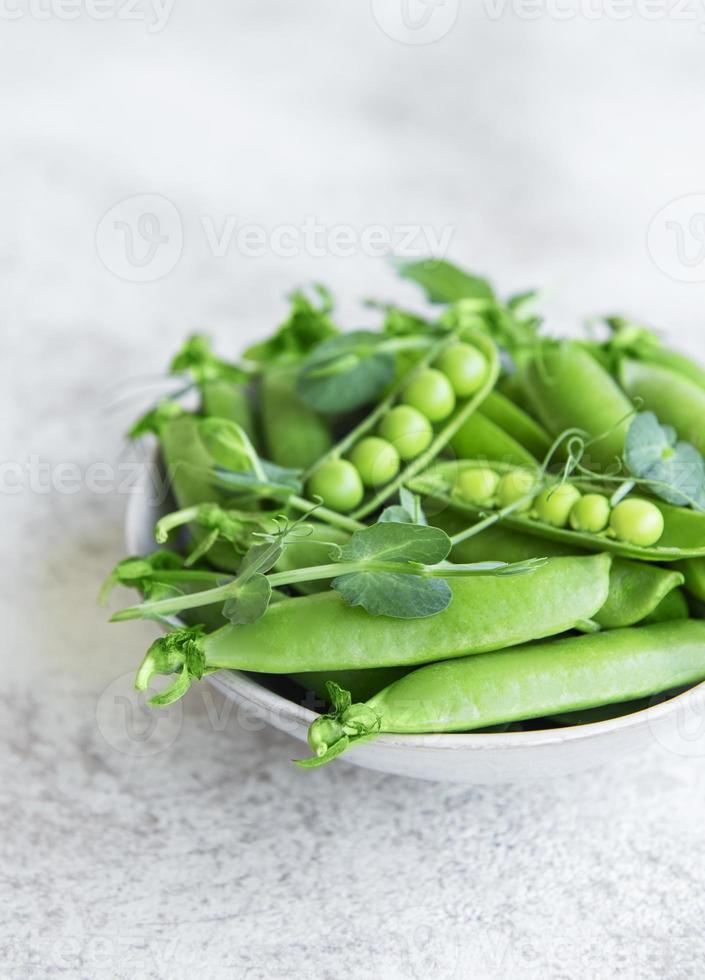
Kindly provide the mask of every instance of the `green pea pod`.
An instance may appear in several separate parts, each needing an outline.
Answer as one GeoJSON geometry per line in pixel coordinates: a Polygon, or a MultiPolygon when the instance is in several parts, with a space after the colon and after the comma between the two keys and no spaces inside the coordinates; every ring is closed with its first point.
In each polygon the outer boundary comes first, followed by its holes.
{"type": "Polygon", "coordinates": [[[481,727],[646,698],[677,687],[688,686],[705,679],[705,621],[686,620],[679,622],[629,628],[560,639],[478,656],[435,663],[411,672],[371,698],[367,703],[379,714],[381,732],[410,733],[470,731],[481,727]]]}
{"type": "Polygon", "coordinates": [[[687,559],[677,563],[676,567],[683,573],[685,581],[685,588],[689,593],[702,601],[705,601],[705,559],[701,558],[695,558],[691,559],[687,559]]]}
{"type": "Polygon", "coordinates": [[[536,422],[530,415],[499,391],[495,390],[490,393],[481,406],[481,413],[527,450],[536,459],[542,460],[550,449],[553,440],[541,425],[536,422]]]}
{"type": "MultiPolygon", "coordinates": [[[[227,495],[213,484],[211,474],[215,462],[205,447],[199,434],[199,420],[196,416],[185,414],[164,423],[160,429],[160,445],[167,476],[172,493],[180,509],[207,502],[226,504],[227,495]]],[[[208,552],[207,561],[215,567],[235,572],[239,564],[239,558],[231,545],[225,542],[217,542],[208,552]]],[[[192,524],[189,529],[195,543],[199,544],[209,532],[192,524]]]]}
{"type": "Polygon", "coordinates": [[[624,389],[632,399],[641,399],[644,409],[655,413],[662,424],[673,426],[681,439],[694,445],[701,453],[705,453],[705,428],[702,423],[705,418],[705,389],[686,377],[666,367],[652,363],[625,358],[620,363],[618,377],[624,389]]]}
{"type": "MultiPolygon", "coordinates": [[[[609,590],[606,602],[592,618],[604,628],[609,629],[633,625],[654,614],[664,599],[685,580],[679,571],[662,568],[655,565],[618,558],[613,561],[610,573],[609,590]]],[[[452,553],[452,560],[461,563],[495,560],[514,562],[537,557],[575,554],[577,549],[565,543],[545,541],[538,537],[496,525],[487,530],[456,545],[452,553]]],[[[434,519],[449,535],[461,529],[463,522],[457,513],[445,512],[434,519]]]]}
{"type": "Polygon", "coordinates": [[[333,592],[285,600],[270,609],[265,617],[252,624],[221,629],[205,638],[203,650],[208,668],[231,668],[272,673],[289,673],[411,665],[496,649],[563,632],[579,621],[592,618],[607,599],[611,559],[606,554],[582,557],[553,559],[529,573],[513,576],[485,576],[455,577],[447,580],[454,596],[448,608],[429,618],[407,620],[371,616],[359,607],[349,607],[333,592]]]}
{"type": "Polygon", "coordinates": [[[557,436],[567,429],[576,428],[584,431],[593,439],[586,452],[586,459],[596,470],[608,466],[622,455],[633,405],[606,370],[581,346],[567,342],[554,346],[543,346],[523,365],[523,383],[534,413],[550,433],[557,436]]]}
{"type": "MultiPolygon", "coordinates": [[[[657,544],[649,547],[639,546],[611,537],[604,532],[597,534],[553,526],[535,519],[528,515],[515,512],[503,517],[501,521],[507,527],[546,539],[567,544],[573,549],[583,549],[589,551],[607,551],[621,556],[645,561],[670,562],[692,557],[705,557],[705,513],[669,504],[655,498],[650,501],[661,511],[664,519],[664,530],[657,544]]],[[[450,461],[437,464],[422,475],[411,480],[407,486],[414,492],[429,499],[426,512],[437,513],[442,506],[452,507],[470,516],[466,526],[474,522],[478,515],[488,513],[488,509],[459,499],[452,490],[462,469],[488,465],[471,461],[450,461]]],[[[511,471],[512,467],[495,462],[491,465],[500,475],[511,471]]],[[[578,481],[576,485],[582,492],[593,492],[597,489],[594,485],[582,484],[578,481]]]]}
{"type": "Polygon", "coordinates": [[[227,419],[236,423],[246,432],[250,439],[254,439],[254,426],[248,392],[246,385],[231,382],[221,379],[214,379],[203,383],[201,387],[202,397],[202,411],[208,417],[215,417],[227,419]]]}
{"type": "Polygon", "coordinates": [[[327,422],[304,402],[296,390],[296,369],[271,369],[262,378],[260,395],[263,433],[268,457],[278,465],[293,469],[308,469],[333,446],[333,439],[327,422]]]}
{"type": "Polygon", "coordinates": [[[160,429],[160,443],[162,456],[173,494],[180,509],[210,501],[222,503],[226,496],[215,487],[212,481],[211,473],[214,463],[212,457],[205,447],[199,434],[199,421],[196,416],[185,414],[165,422],[160,429]]]}
{"type": "Polygon", "coordinates": [[[536,458],[518,442],[478,410],[466,420],[451,440],[450,445],[460,459],[496,460],[519,466],[536,466],[537,462],[536,458]]]}
{"type": "Polygon", "coordinates": [[[644,625],[651,623],[668,622],[690,618],[691,613],[686,595],[682,588],[676,588],[667,594],[653,611],[641,621],[644,625]]]}

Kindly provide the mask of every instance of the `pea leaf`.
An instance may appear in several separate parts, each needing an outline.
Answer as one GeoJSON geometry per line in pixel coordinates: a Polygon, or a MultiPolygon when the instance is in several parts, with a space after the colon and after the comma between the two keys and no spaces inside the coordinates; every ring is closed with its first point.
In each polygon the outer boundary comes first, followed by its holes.
{"type": "Polygon", "coordinates": [[[270,583],[264,574],[257,572],[250,576],[239,585],[235,594],[224,603],[222,613],[234,625],[248,624],[254,622],[263,616],[269,605],[272,591],[270,583]]]}
{"type": "Polygon", "coordinates": [[[296,291],[291,296],[291,310],[288,318],[271,338],[248,348],[245,353],[245,358],[264,364],[270,364],[296,361],[307,355],[316,345],[338,334],[338,329],[329,317],[333,307],[332,295],[322,285],[315,285],[314,289],[319,300],[319,306],[302,291],[296,291]]]}
{"type": "Polygon", "coordinates": [[[637,479],[647,482],[651,491],[663,500],[678,506],[692,505],[705,511],[705,461],[699,451],[691,444],[677,441],[676,431],[669,426],[661,426],[654,412],[644,412],[636,415],[629,428],[625,442],[624,461],[631,474],[637,479]]]}
{"type": "Polygon", "coordinates": [[[340,561],[366,561],[413,562],[430,565],[436,564],[446,558],[451,549],[451,541],[447,534],[439,528],[409,523],[384,522],[375,524],[354,532],[349,541],[341,547],[340,561]]]}
{"type": "Polygon", "coordinates": [[[427,525],[428,523],[422,508],[420,498],[403,486],[399,491],[400,505],[392,505],[384,509],[378,520],[381,523],[393,522],[398,523],[427,525]]]}
{"type": "Polygon", "coordinates": [[[447,582],[441,578],[425,578],[399,573],[369,571],[346,574],[333,579],[332,586],[349,606],[359,605],[372,615],[380,615],[405,619],[422,618],[434,615],[447,608],[452,599],[452,592],[447,582]]]}
{"type": "Polygon", "coordinates": [[[297,389],[302,398],[315,410],[325,413],[338,413],[351,410],[374,401],[394,378],[395,362],[393,354],[384,348],[386,339],[383,335],[367,331],[354,331],[340,336],[317,346],[302,366],[297,379],[297,389]]]}
{"type": "Polygon", "coordinates": [[[399,275],[416,283],[426,291],[429,300],[433,303],[449,303],[468,298],[494,300],[494,291],[486,279],[467,273],[445,260],[429,259],[413,262],[395,262],[399,275]]]}
{"type": "Polygon", "coordinates": [[[169,420],[184,414],[184,410],[178,402],[170,399],[165,399],[146,412],[132,425],[127,434],[128,438],[132,440],[138,439],[150,433],[159,435],[162,426],[169,420]]]}

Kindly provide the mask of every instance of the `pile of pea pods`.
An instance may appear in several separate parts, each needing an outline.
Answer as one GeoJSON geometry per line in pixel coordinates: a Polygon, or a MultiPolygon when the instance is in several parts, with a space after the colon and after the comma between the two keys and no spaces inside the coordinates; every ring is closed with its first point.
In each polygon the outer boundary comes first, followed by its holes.
{"type": "Polygon", "coordinates": [[[138,590],[140,602],[115,614],[114,619],[148,618],[169,629],[152,644],[137,674],[137,686],[146,690],[160,674],[169,680],[150,700],[155,707],[173,702],[206,673],[227,668],[255,672],[299,700],[315,692],[323,708],[308,732],[312,755],[299,765],[321,766],[357,743],[386,733],[491,732],[589,724],[637,711],[705,679],[705,370],[641,324],[611,317],[579,339],[547,336],[531,293],[500,300],[487,280],[436,260],[398,265],[400,274],[426,291],[425,314],[387,303],[368,303],[377,322],[373,328],[343,332],[335,322],[332,299],[323,287],[293,294],[289,316],[273,334],[229,362],[217,356],[205,336],[192,336],[172,360],[171,372],[183,380],[178,398],[160,401],[134,425],[132,437],[155,436],[174,506],[156,525],[154,554],[128,557],[111,572],[104,592],[119,584],[138,590]],[[187,411],[182,396],[197,391],[197,410],[187,411]]]}

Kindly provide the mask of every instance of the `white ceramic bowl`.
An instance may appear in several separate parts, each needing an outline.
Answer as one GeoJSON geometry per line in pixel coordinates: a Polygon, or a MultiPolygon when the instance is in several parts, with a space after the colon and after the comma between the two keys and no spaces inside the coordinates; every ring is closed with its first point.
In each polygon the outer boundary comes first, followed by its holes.
{"type": "MultiPolygon", "coordinates": [[[[679,754],[705,754],[705,741],[700,733],[696,748],[687,733],[687,715],[700,716],[704,705],[705,685],[701,684],[678,696],[641,711],[612,720],[570,728],[496,734],[380,735],[377,739],[349,750],[335,765],[346,761],[378,771],[423,779],[474,784],[522,782],[564,775],[590,768],[657,743],[679,754]]],[[[250,674],[224,670],[208,676],[207,680],[228,698],[244,704],[270,724],[305,743],[307,730],[317,714],[276,692],[250,674]]],[[[156,520],[169,508],[157,489],[164,485],[160,478],[156,455],[144,468],[127,508],[125,533],[129,555],[146,554],[155,549],[153,530],[156,520]]]]}

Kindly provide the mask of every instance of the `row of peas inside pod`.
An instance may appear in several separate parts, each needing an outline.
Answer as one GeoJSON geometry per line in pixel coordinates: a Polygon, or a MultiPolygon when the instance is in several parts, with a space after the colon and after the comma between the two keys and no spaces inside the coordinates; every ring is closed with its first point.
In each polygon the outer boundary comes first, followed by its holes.
{"type": "Polygon", "coordinates": [[[445,348],[432,366],[413,371],[398,403],[390,408],[380,420],[375,435],[365,435],[350,448],[347,459],[335,458],[324,460],[315,470],[307,482],[308,496],[321,498],[325,507],[345,513],[352,511],[362,503],[366,490],[384,486],[399,474],[402,464],[416,459],[430,447],[434,439],[434,426],[445,422],[453,414],[459,401],[470,398],[480,390],[487,377],[488,367],[487,358],[476,346],[456,341],[445,348]]]}
{"type": "Polygon", "coordinates": [[[658,507],[650,501],[637,497],[628,496],[613,505],[605,494],[591,492],[583,493],[574,483],[554,481],[546,485],[535,472],[520,467],[501,474],[489,467],[466,468],[458,474],[453,494],[460,500],[492,510],[507,508],[550,526],[595,534],[604,533],[621,541],[644,547],[650,547],[658,542],[664,531],[664,518],[658,507]]]}

